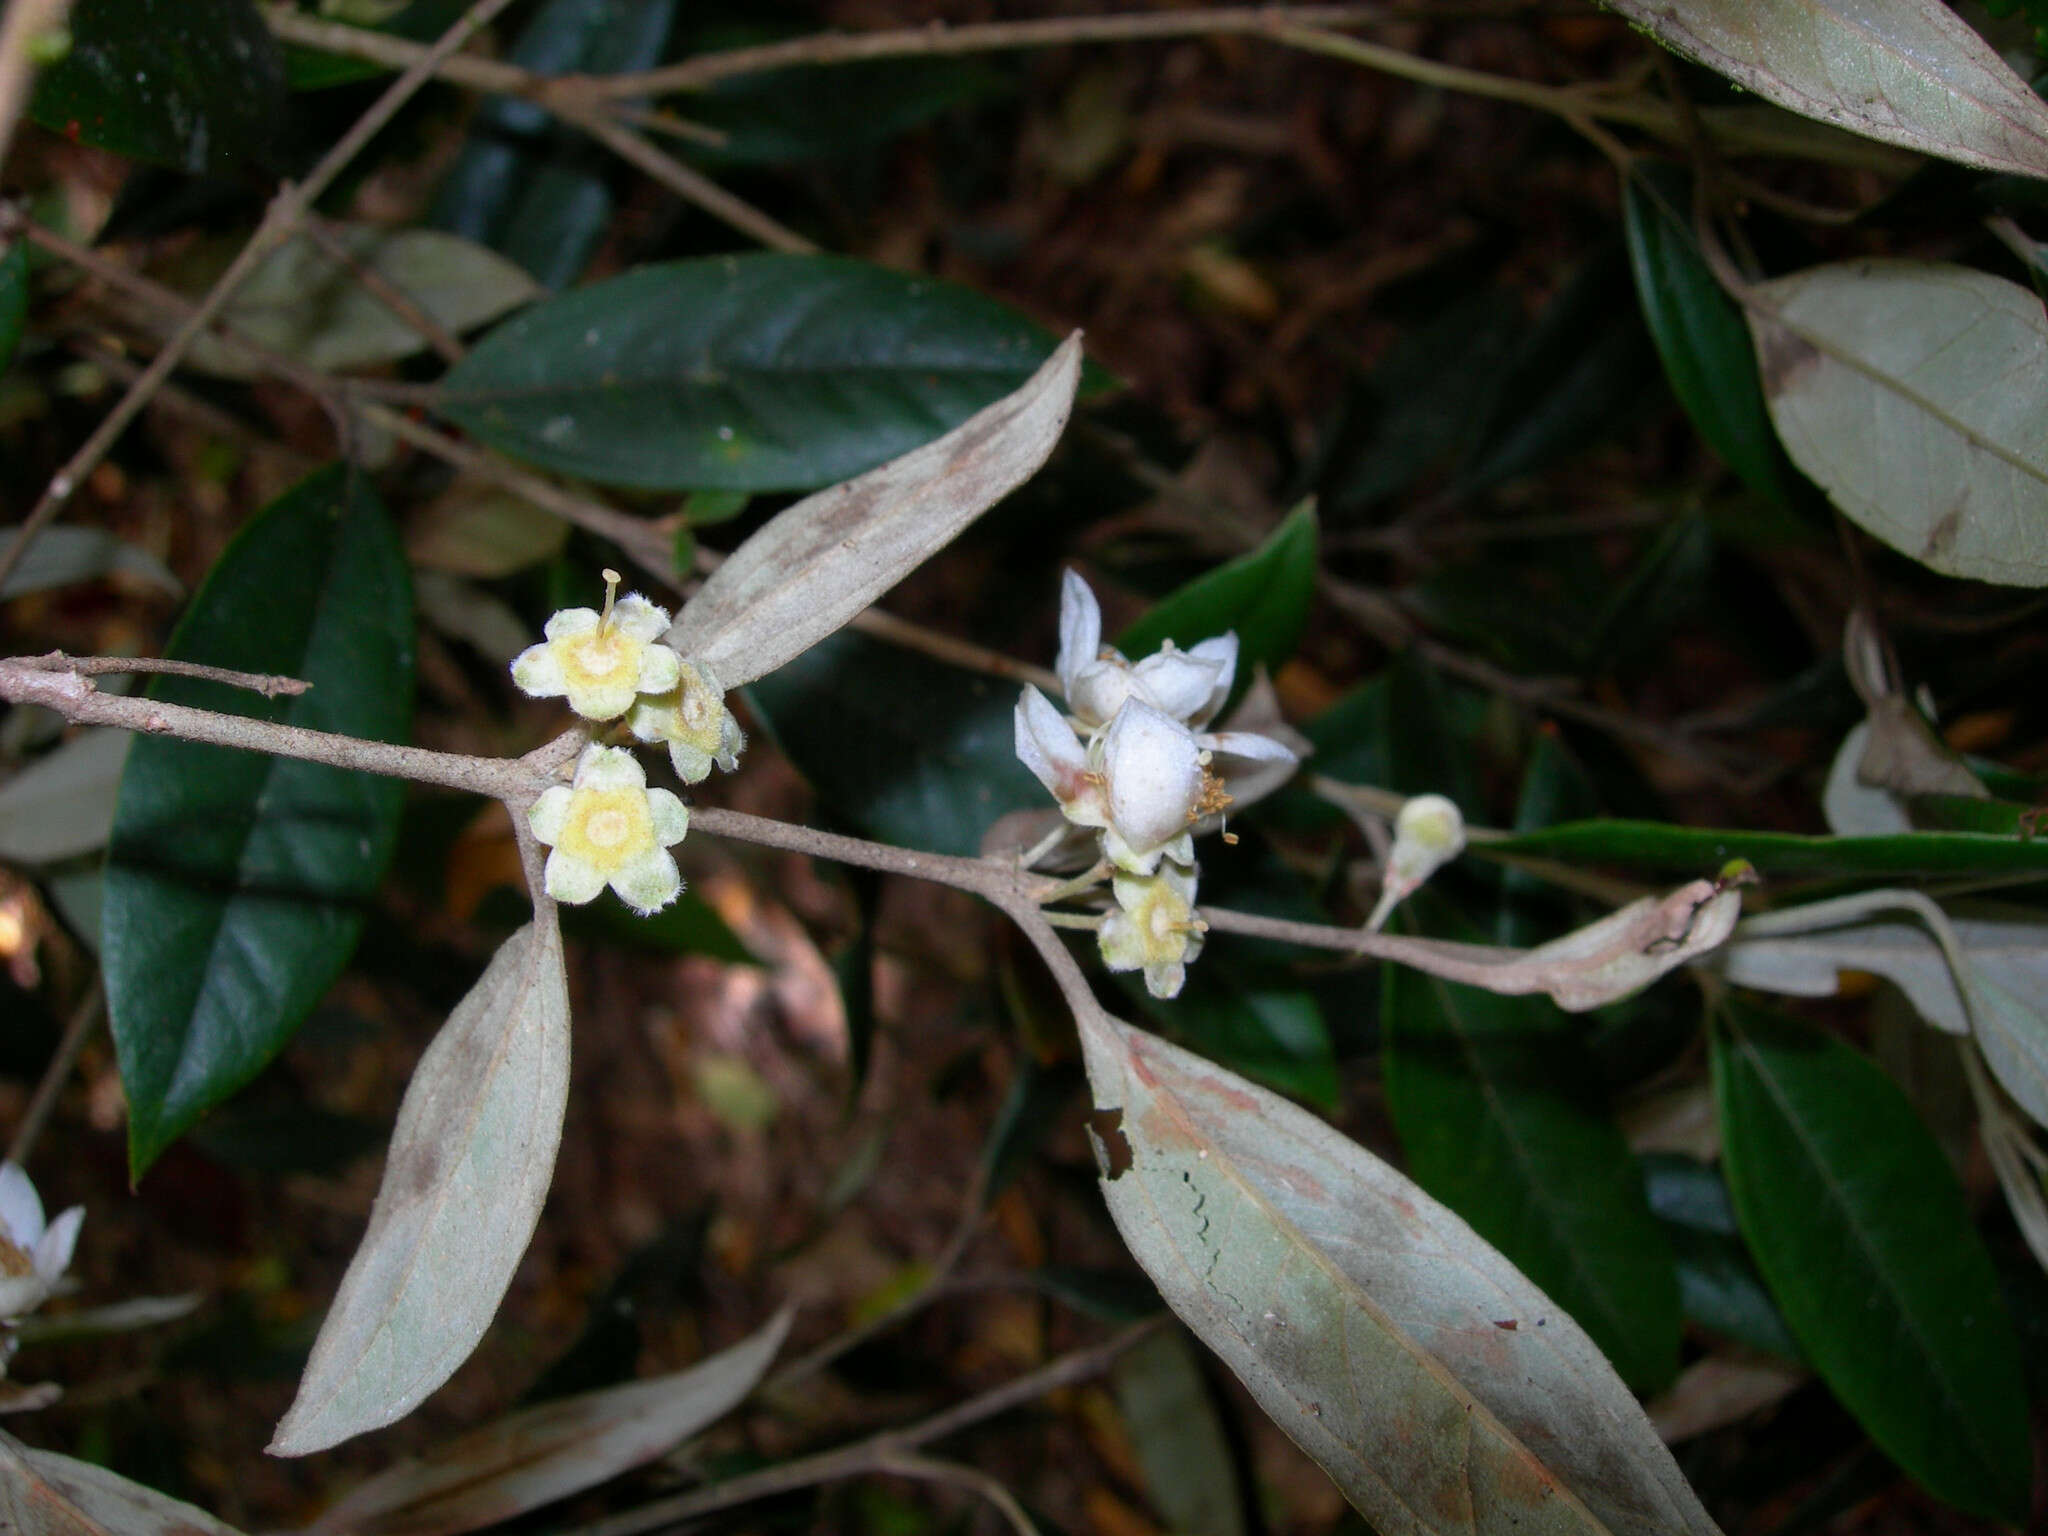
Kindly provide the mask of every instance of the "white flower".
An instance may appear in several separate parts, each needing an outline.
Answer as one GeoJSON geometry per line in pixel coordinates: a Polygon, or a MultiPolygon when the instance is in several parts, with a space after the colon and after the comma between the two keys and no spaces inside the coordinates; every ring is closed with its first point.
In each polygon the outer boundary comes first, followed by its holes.
{"type": "Polygon", "coordinates": [[[1037,688],[1026,686],[1015,710],[1015,749],[1020,760],[1056,798],[1068,820],[1080,826],[1096,828],[1108,826],[1109,811],[1104,781],[1099,771],[1091,766],[1088,752],[1065,717],[1037,688]]]}
{"type": "Polygon", "coordinates": [[[1056,668],[1070,710],[1092,733],[1111,722],[1127,699],[1138,699],[1181,722],[1199,727],[1213,717],[1230,693],[1234,678],[1239,644],[1233,632],[1206,640],[1183,652],[1170,643],[1134,665],[1113,649],[1102,646],[1100,609],[1088,585],[1070,568],[1063,575],[1060,624],[1061,642],[1056,668]]]}
{"type": "Polygon", "coordinates": [[[551,848],[543,879],[548,896],[576,905],[592,900],[607,884],[633,909],[645,916],[670,904],[681,891],[680,873],[667,847],[684,839],[688,829],[688,811],[673,792],[646,788],[645,772],[629,750],[592,745],[583,750],[572,784],[546,789],[527,812],[535,838],[551,848]]]}
{"type": "Polygon", "coordinates": [[[43,1206],[34,1185],[18,1164],[0,1161],[0,1319],[12,1319],[34,1310],[52,1293],[70,1263],[84,1214],[83,1206],[74,1206],[46,1225],[43,1206]]]}
{"type": "Polygon", "coordinates": [[[1199,955],[1207,926],[1192,913],[1197,881],[1194,871],[1169,861],[1162,862],[1156,874],[1149,876],[1116,875],[1112,885],[1119,909],[1104,916],[1097,938],[1105,965],[1114,972],[1142,969],[1150,995],[1164,999],[1176,997],[1185,983],[1185,967],[1199,955]]]}
{"type": "Polygon", "coordinates": [[[667,612],[635,593],[613,603],[619,574],[606,570],[607,596],[603,613],[581,608],[557,611],[545,625],[546,642],[528,648],[513,661],[511,669],[516,685],[534,697],[565,696],[572,709],[587,720],[612,720],[626,713],[642,693],[663,694],[678,686],[680,660],[672,649],[655,642],[671,625],[667,612]]]}
{"type": "Polygon", "coordinates": [[[724,702],[724,690],[710,670],[699,663],[683,660],[676,687],[655,697],[641,697],[632,707],[627,723],[634,737],[643,742],[666,742],[677,777],[686,783],[698,783],[708,776],[714,764],[728,773],[734,771],[745,744],[744,734],[724,702]]]}
{"type": "Polygon", "coordinates": [[[1458,806],[1443,795],[1427,794],[1408,799],[1394,819],[1395,839],[1383,874],[1381,894],[1366,927],[1376,932],[1398,904],[1428,880],[1438,868],[1457,856],[1465,846],[1464,824],[1458,806]]]}
{"type": "Polygon", "coordinates": [[[1206,756],[1193,731],[1180,721],[1134,697],[1126,701],[1091,749],[1091,759],[1098,760],[1108,799],[1109,823],[1104,832],[1104,850],[1117,866],[1133,873],[1152,874],[1163,855],[1185,865],[1194,863],[1190,826],[1205,812],[1220,809],[1221,782],[1206,771],[1206,756]]]}

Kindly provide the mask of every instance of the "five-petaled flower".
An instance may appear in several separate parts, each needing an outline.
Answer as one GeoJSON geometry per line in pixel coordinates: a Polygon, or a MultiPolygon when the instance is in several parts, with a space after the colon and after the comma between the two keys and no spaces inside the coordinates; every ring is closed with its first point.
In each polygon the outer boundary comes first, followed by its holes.
{"type": "Polygon", "coordinates": [[[667,612],[635,593],[613,602],[619,574],[606,570],[607,595],[603,613],[577,607],[556,612],[545,625],[546,640],[522,652],[512,663],[512,676],[523,692],[536,697],[564,696],[575,713],[594,721],[613,720],[627,713],[641,694],[664,694],[678,686],[681,662],[675,651],[658,641],[671,623],[667,612]]]}
{"type": "Polygon", "coordinates": [[[1206,927],[1193,911],[1197,879],[1195,872],[1166,860],[1150,877],[1119,874],[1112,880],[1117,909],[1104,915],[1098,934],[1099,950],[1110,971],[1143,970],[1147,990],[1156,998],[1176,998],[1185,983],[1185,967],[1199,955],[1206,927]]]}
{"type": "Polygon", "coordinates": [[[714,764],[728,773],[734,771],[746,739],[724,700],[724,690],[713,673],[700,663],[683,660],[676,687],[658,696],[640,698],[633,706],[627,722],[634,737],[643,742],[666,742],[677,777],[687,784],[705,780],[714,764]]]}
{"type": "Polygon", "coordinates": [[[54,1290],[68,1267],[84,1216],[83,1207],[72,1207],[46,1225],[43,1204],[31,1180],[16,1163],[0,1161],[0,1319],[11,1319],[35,1310],[54,1290]]]}
{"type": "Polygon", "coordinates": [[[1087,583],[1070,568],[1063,574],[1060,621],[1060,648],[1055,668],[1071,713],[1090,732],[1109,725],[1127,699],[1136,699],[1187,725],[1200,728],[1222,707],[1234,682],[1239,643],[1234,632],[1202,641],[1182,652],[1168,641],[1160,651],[1133,664],[1114,649],[1102,646],[1100,607],[1087,583]]]}
{"type": "Polygon", "coordinates": [[[538,841],[550,847],[543,880],[548,896],[576,905],[592,900],[607,884],[633,909],[646,916],[670,904],[681,891],[680,873],[667,847],[685,838],[689,821],[687,809],[673,792],[647,788],[644,770],[629,750],[591,745],[580,756],[572,784],[548,787],[528,810],[529,823],[538,841]]]}

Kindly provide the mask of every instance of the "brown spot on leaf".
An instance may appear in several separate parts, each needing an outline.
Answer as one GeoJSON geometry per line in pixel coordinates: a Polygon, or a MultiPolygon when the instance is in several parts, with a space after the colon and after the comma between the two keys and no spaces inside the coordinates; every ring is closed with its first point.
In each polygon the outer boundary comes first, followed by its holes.
{"type": "Polygon", "coordinates": [[[1774,320],[1760,318],[1755,328],[1758,345],[1759,374],[1765,394],[1774,400],[1793,389],[1820,364],[1821,354],[1810,343],[1774,320]]]}

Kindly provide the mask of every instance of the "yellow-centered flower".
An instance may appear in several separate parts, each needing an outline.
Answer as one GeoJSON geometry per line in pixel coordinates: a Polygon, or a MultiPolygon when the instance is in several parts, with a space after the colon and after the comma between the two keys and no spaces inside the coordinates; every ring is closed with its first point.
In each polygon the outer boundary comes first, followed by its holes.
{"type": "Polygon", "coordinates": [[[571,785],[546,789],[527,812],[535,838],[551,848],[545,871],[545,890],[553,899],[574,905],[589,902],[608,884],[631,907],[645,916],[670,904],[681,891],[680,873],[667,847],[684,839],[688,829],[688,810],[671,791],[647,788],[644,770],[629,750],[592,745],[584,750],[571,785]]]}
{"type": "Polygon", "coordinates": [[[619,574],[606,569],[607,598],[602,613],[582,608],[560,610],[547,621],[544,642],[526,649],[511,665],[513,680],[527,694],[537,697],[564,696],[575,713],[593,721],[613,720],[625,714],[642,694],[662,694],[677,686],[680,662],[675,652],[657,640],[670,627],[669,613],[635,593],[614,601],[619,574]]]}
{"type": "Polygon", "coordinates": [[[714,764],[726,772],[733,772],[746,741],[743,732],[724,702],[724,689],[711,671],[697,662],[681,661],[677,687],[657,696],[640,698],[634,705],[627,723],[634,737],[643,742],[666,742],[676,774],[685,783],[698,783],[708,776],[714,764]]]}

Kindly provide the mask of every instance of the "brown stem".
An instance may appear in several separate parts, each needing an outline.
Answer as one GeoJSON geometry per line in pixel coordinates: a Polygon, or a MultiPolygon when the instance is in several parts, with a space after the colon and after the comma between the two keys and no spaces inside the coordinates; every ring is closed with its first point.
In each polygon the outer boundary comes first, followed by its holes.
{"type": "Polygon", "coordinates": [[[861,33],[823,33],[778,43],[704,54],[671,66],[630,74],[598,78],[568,78],[557,84],[552,94],[590,102],[698,89],[735,76],[801,65],[832,65],[887,58],[954,55],[1093,43],[1239,34],[1272,35],[1287,27],[1364,25],[1385,21],[1392,12],[1383,3],[1222,7],[1210,10],[1185,9],[951,26],[944,24],[861,33]]]}
{"type": "Polygon", "coordinates": [[[24,1166],[43,1129],[93,1027],[102,1015],[105,999],[102,981],[97,975],[69,1019],[63,1035],[27,1107],[6,1154],[7,1161],[24,1166]]]}
{"type": "Polygon", "coordinates": [[[54,672],[67,672],[85,676],[116,674],[164,674],[208,680],[272,697],[301,695],[313,686],[304,680],[276,675],[254,674],[164,658],[92,657],[72,657],[59,650],[39,656],[11,658],[17,664],[54,672]]]}
{"type": "Polygon", "coordinates": [[[0,698],[11,704],[40,704],[74,723],[107,726],[322,763],[479,793],[521,804],[530,803],[549,780],[527,761],[479,758],[357,738],[162,702],[103,693],[75,670],[53,671],[32,659],[0,658],[0,698]]]}
{"type": "Polygon", "coordinates": [[[437,65],[459,48],[511,0],[479,0],[410,68],[400,75],[300,183],[286,186],[276,195],[257,230],[204,298],[114,408],[50,482],[9,547],[0,553],[0,589],[25,555],[35,536],[55,517],[205,330],[218,316],[251,273],[298,228],[299,222],[354,158],[432,76],[437,65]]]}

